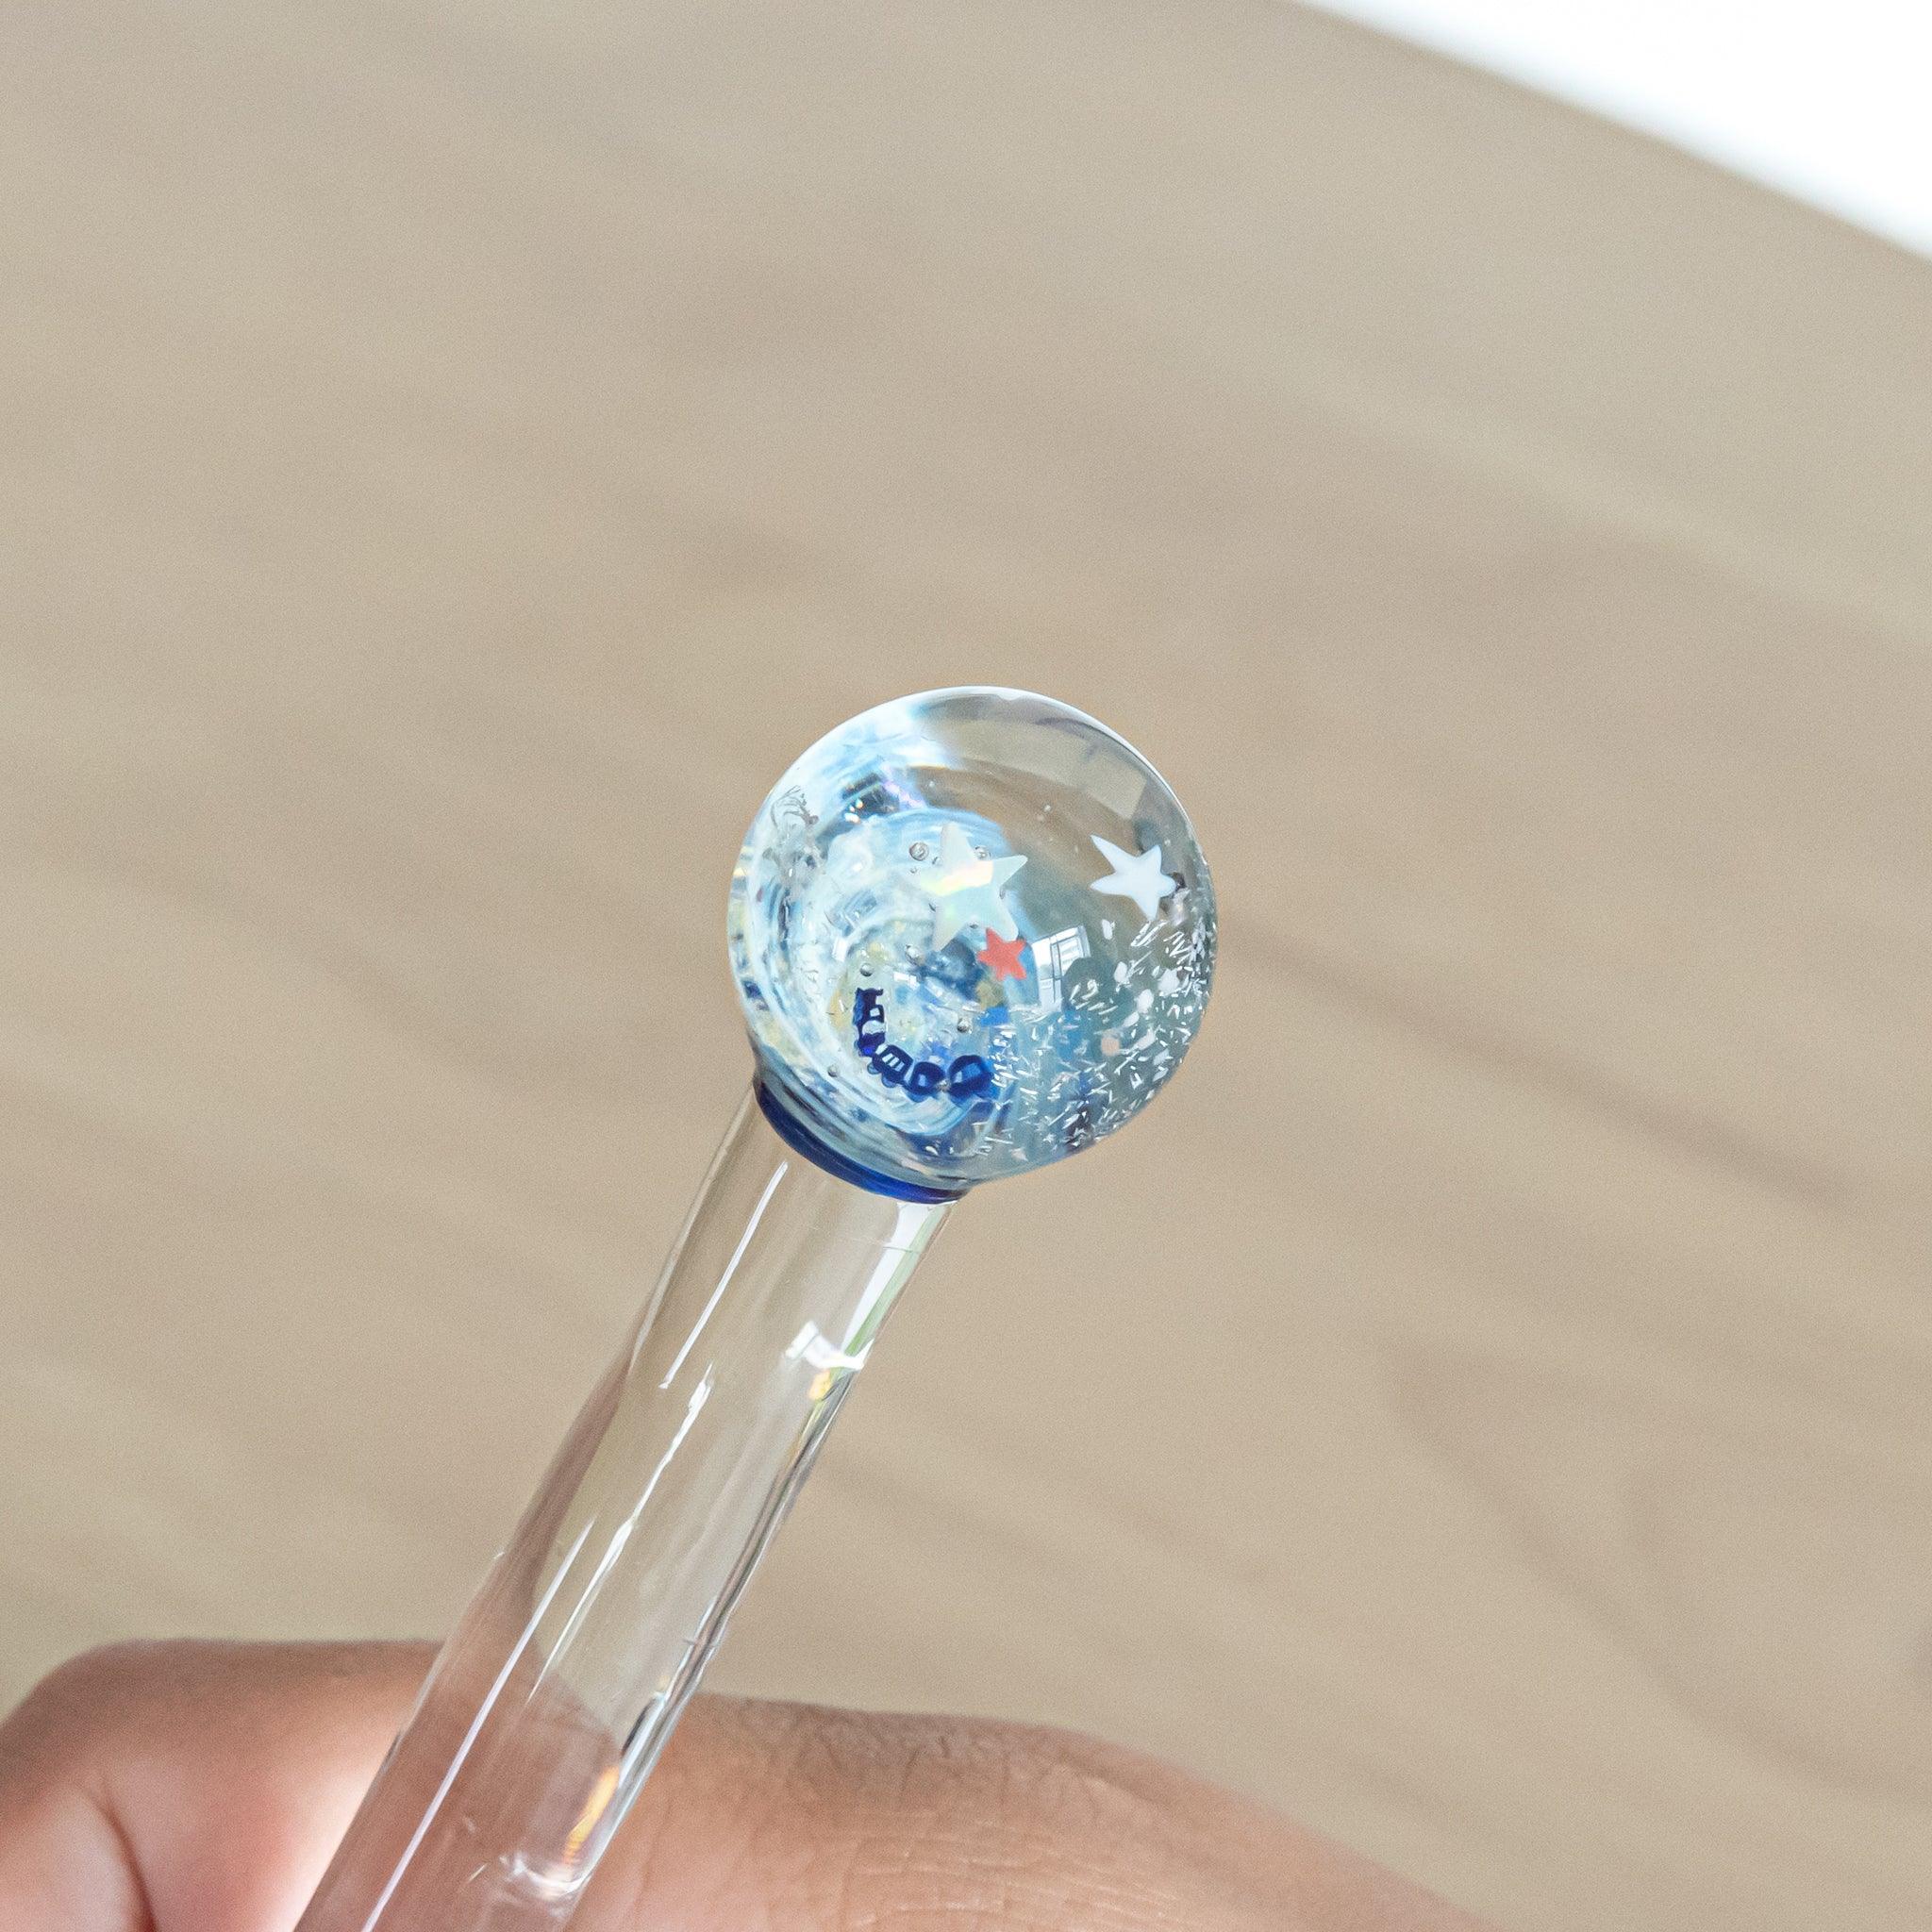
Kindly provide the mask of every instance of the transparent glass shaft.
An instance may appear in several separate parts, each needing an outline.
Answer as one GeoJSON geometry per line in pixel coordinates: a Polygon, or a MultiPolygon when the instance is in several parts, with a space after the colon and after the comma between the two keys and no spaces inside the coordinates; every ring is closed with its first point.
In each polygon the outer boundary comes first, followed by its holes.
{"type": "Polygon", "coordinates": [[[885,1317],[949,1208],[894,1200],[839,1180],[790,1150],[748,1097],[728,1132],[651,1304],[571,1432],[523,1521],[446,1644],[413,1714],[364,1802],[296,1932],[521,1932],[563,1925],[667,1740],[763,1550],[783,1518],[885,1317]]]}

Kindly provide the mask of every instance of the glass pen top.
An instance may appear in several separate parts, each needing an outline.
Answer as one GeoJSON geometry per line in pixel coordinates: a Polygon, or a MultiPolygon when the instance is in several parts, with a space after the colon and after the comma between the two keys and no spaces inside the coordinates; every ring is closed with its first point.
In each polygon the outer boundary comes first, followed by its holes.
{"type": "Polygon", "coordinates": [[[1215,908],[1208,872],[1184,811],[1158,774],[1129,745],[1090,717],[1043,696],[969,687],[908,697],[870,710],[818,741],[786,774],[753,822],[733,879],[729,946],[769,1110],[811,1151],[858,1180],[899,1191],[948,1193],[1072,1155],[1127,1122],[1173,1074],[1201,1024],[1215,961],[1215,908]]]}

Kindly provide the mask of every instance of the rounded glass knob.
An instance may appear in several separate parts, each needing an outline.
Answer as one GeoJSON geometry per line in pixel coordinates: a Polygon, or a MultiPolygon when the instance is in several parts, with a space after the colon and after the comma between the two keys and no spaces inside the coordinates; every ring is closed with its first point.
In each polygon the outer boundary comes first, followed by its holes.
{"type": "Polygon", "coordinates": [[[1091,717],[1045,697],[1007,690],[962,687],[880,705],[822,739],[788,771],[752,823],[734,877],[729,908],[730,954],[758,1060],[760,1097],[775,1126],[813,1158],[859,1183],[920,1198],[941,1197],[1074,1154],[1129,1121],[1174,1074],[1201,1023],[1215,964],[1215,905],[1208,871],[1186,814],[1159,774],[1131,747],[1091,717]]]}

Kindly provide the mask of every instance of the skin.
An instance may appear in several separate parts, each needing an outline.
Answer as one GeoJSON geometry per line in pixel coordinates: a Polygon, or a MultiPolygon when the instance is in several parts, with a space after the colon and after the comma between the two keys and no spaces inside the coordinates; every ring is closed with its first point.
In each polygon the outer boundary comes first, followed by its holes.
{"type": "MultiPolygon", "coordinates": [[[[1153,1760],[1067,1733],[961,1719],[869,1715],[724,1698],[698,1698],[573,1921],[573,1932],[1479,1932],[1475,1922],[1330,1842],[1153,1760]]],[[[432,1653],[419,1646],[166,1644],[122,1646],[80,1657],[44,1681],[0,1728],[0,1932],[289,1932],[409,1706],[432,1653]]]]}

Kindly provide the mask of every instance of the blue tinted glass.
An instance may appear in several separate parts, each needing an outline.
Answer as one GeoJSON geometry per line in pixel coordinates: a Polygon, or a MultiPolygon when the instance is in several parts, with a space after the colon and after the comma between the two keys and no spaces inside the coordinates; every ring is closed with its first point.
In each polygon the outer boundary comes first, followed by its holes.
{"type": "Polygon", "coordinates": [[[1073,1154],[1129,1120],[1174,1073],[1201,1022],[1215,959],[1215,907],[1208,870],[1186,815],[1159,775],[1129,745],[1089,717],[1046,698],[1010,691],[961,688],[879,706],[820,741],[786,774],[751,825],[733,882],[729,921],[731,953],[769,1104],[838,1158],[893,1183],[954,1191],[1073,1154]]]}

